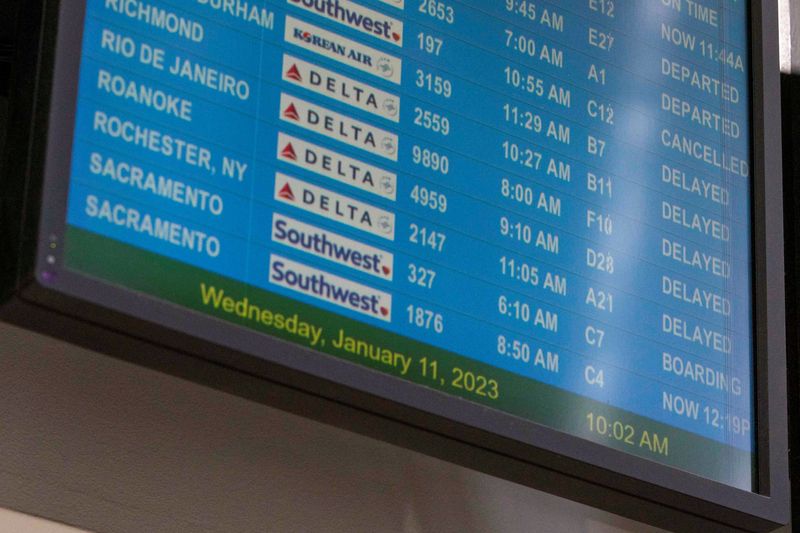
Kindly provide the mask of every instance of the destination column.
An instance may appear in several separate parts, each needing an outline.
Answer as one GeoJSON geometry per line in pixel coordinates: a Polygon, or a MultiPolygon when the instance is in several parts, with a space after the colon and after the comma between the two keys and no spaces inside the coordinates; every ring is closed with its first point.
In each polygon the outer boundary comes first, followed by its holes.
{"type": "Polygon", "coordinates": [[[223,51],[232,46],[253,57],[259,50],[232,30],[214,21],[169,6],[121,4],[96,0],[89,2],[84,40],[69,212],[69,223],[239,280],[245,276],[247,225],[256,122],[252,115],[258,99],[257,71],[245,63],[230,64],[223,51]]]}

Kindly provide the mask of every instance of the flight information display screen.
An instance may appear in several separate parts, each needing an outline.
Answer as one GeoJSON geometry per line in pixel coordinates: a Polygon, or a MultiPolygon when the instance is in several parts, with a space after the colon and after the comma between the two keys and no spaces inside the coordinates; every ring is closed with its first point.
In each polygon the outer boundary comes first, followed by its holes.
{"type": "Polygon", "coordinates": [[[331,356],[492,408],[550,428],[746,490],[753,490],[756,457],[753,376],[749,2],[737,0],[88,0],[85,17],[71,164],[63,262],[66,268],[236,325],[298,344],[331,356]]]}

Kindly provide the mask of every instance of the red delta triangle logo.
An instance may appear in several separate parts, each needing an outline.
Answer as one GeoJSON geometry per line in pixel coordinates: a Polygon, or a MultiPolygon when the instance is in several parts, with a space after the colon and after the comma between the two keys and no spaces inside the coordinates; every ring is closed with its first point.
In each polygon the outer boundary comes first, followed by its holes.
{"type": "Polygon", "coordinates": [[[294,104],[295,103],[290,103],[288,107],[283,112],[284,116],[292,120],[299,121],[300,117],[298,112],[294,104]]]}
{"type": "Polygon", "coordinates": [[[295,200],[295,196],[291,187],[289,183],[286,183],[280,190],[278,194],[279,198],[289,201],[294,202],[295,200]]]}
{"type": "Polygon", "coordinates": [[[293,161],[297,161],[297,155],[293,147],[291,141],[282,149],[281,153],[281,157],[293,161]]]}
{"type": "Polygon", "coordinates": [[[293,64],[286,73],[286,77],[299,83],[302,83],[303,81],[302,77],[296,64],[293,64]]]}

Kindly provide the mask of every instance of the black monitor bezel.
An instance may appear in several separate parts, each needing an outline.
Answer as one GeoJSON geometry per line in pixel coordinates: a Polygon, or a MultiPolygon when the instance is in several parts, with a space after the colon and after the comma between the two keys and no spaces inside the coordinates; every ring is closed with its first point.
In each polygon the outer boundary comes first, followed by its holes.
{"type": "Polygon", "coordinates": [[[789,510],[786,398],[783,219],[777,5],[769,0],[751,1],[751,27],[753,187],[752,203],[754,336],[758,466],[758,492],[747,492],[530,423],[520,431],[519,419],[497,412],[488,417],[483,407],[334,358],[233,326],[68,270],[61,270],[56,281],[42,282],[36,274],[53,269],[45,257],[60,253],[38,245],[64,234],[68,175],[75,107],[85,0],[49,0],[24,6],[23,24],[37,24],[38,55],[20,59],[18,75],[28,69],[27,82],[35,85],[17,93],[13,102],[31,115],[30,121],[9,136],[9,168],[24,186],[7,188],[19,196],[20,208],[13,216],[21,230],[6,240],[19,251],[13,269],[3,268],[7,301],[0,311],[3,319],[48,332],[114,355],[357,431],[631,517],[664,526],[713,524],[757,530],[788,522],[789,510]],[[227,347],[221,340],[236,332],[236,347],[227,347]],[[200,328],[205,338],[187,334],[200,328]],[[158,316],[158,324],[139,318],[158,316]],[[21,152],[26,154],[25,163],[15,160],[21,152]],[[268,353],[260,358],[247,353],[268,353]]]}

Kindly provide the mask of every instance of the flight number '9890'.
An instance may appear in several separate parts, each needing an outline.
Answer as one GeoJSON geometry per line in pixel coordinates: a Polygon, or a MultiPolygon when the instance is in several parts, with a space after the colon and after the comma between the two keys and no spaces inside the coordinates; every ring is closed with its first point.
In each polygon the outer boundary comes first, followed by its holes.
{"type": "Polygon", "coordinates": [[[412,160],[414,164],[424,167],[424,168],[438,172],[444,175],[448,174],[450,170],[450,162],[448,157],[430,149],[415,145],[412,149],[412,160]]]}

